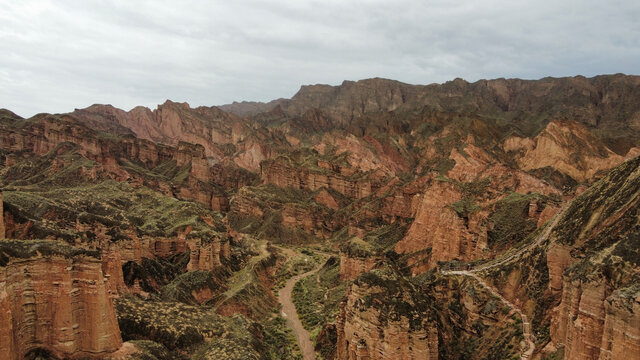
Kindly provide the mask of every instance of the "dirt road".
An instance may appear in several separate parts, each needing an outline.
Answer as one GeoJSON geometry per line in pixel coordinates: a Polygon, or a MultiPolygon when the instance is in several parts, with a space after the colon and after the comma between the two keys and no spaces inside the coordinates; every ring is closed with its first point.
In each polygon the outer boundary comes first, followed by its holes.
{"type": "Polygon", "coordinates": [[[441,271],[446,275],[460,275],[472,277],[482,285],[486,289],[496,296],[511,309],[519,314],[522,320],[523,335],[527,346],[526,350],[522,348],[521,359],[530,359],[535,349],[535,338],[531,332],[531,326],[527,316],[517,307],[502,296],[498,291],[487,284],[476,273],[485,270],[503,265],[510,262],[516,261],[524,254],[535,247],[538,246],[547,239],[551,232],[562,216],[565,211],[568,207],[566,204],[554,217],[548,224],[541,234],[529,244],[516,251],[512,254],[505,257],[474,268],[467,271],[441,271]]]}
{"type": "Polygon", "coordinates": [[[288,280],[283,288],[279,292],[279,301],[282,305],[282,315],[286,320],[288,326],[293,330],[305,360],[315,360],[316,357],[314,349],[314,345],[310,338],[309,332],[304,328],[299,318],[294,304],[292,300],[292,293],[294,285],[300,280],[315,273],[321,269],[326,260],[326,254],[325,257],[316,268],[308,272],[295,276],[288,280]]]}

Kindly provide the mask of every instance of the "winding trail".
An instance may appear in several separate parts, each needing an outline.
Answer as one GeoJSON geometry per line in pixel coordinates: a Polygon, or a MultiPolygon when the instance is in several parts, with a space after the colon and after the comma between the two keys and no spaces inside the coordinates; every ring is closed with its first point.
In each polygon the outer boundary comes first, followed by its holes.
{"type": "Polygon", "coordinates": [[[313,342],[311,341],[309,332],[305,329],[300,320],[296,310],[295,305],[292,300],[292,292],[293,288],[297,282],[319,271],[326,262],[328,258],[327,254],[316,251],[316,252],[324,256],[323,260],[312,270],[295,276],[289,279],[283,288],[279,292],[279,301],[282,305],[282,315],[286,320],[287,325],[293,330],[303,356],[304,360],[315,360],[316,356],[313,342]]]}
{"type": "Polygon", "coordinates": [[[535,240],[511,254],[505,257],[476,267],[468,270],[441,270],[442,274],[447,275],[461,275],[470,277],[474,279],[490,292],[498,298],[513,311],[517,312],[520,316],[522,320],[522,327],[524,339],[527,345],[526,350],[523,347],[520,359],[530,359],[535,349],[535,337],[531,331],[531,326],[528,317],[523,313],[521,309],[506,299],[494,288],[490,286],[479,276],[476,273],[508,263],[520,258],[523,254],[544,242],[548,237],[568,207],[568,204],[562,207],[543,231],[535,240]]]}

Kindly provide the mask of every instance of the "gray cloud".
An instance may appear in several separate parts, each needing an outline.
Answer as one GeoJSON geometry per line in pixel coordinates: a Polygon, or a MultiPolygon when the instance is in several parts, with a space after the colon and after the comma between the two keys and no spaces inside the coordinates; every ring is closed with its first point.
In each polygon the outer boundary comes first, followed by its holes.
{"type": "Polygon", "coordinates": [[[538,78],[546,76],[593,75],[604,73],[640,73],[640,1],[544,0],[533,1],[503,0],[433,0],[289,1],[285,0],[207,1],[145,1],[0,0],[0,105],[28,117],[38,112],[65,112],[95,103],[109,103],[127,110],[139,104],[152,107],[168,98],[196,105],[222,104],[237,100],[266,100],[292,96],[302,84],[324,83],[337,84],[346,79],[354,80],[378,76],[413,83],[443,82],[459,76],[471,81],[483,78],[506,77],[538,78]]]}

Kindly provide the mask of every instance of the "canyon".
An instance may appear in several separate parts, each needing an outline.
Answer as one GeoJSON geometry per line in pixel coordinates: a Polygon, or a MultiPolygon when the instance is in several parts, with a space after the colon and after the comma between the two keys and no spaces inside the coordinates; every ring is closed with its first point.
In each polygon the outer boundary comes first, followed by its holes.
{"type": "Polygon", "coordinates": [[[41,114],[25,119],[8,110],[0,110],[0,338],[0,352],[12,359],[32,358],[195,359],[507,359],[635,359],[640,352],[639,225],[640,177],[639,77],[618,74],[592,77],[481,80],[471,83],[458,79],[441,84],[413,85],[379,78],[328,85],[304,85],[291,99],[196,108],[168,100],[154,109],[136,107],[129,111],[98,104],[64,114],[41,114]],[[286,313],[299,320],[290,329],[278,301],[286,300],[286,313]]]}

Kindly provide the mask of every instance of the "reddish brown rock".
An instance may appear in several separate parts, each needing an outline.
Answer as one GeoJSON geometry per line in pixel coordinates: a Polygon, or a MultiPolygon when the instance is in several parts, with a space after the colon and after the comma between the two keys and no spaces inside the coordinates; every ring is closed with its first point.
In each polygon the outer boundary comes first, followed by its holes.
{"type": "Polygon", "coordinates": [[[481,257],[482,251],[486,246],[487,230],[482,223],[485,214],[478,213],[470,214],[466,222],[449,206],[461,199],[462,195],[456,185],[444,181],[432,180],[428,186],[422,198],[422,202],[414,220],[406,235],[395,247],[397,253],[408,254],[431,248],[430,268],[439,261],[453,259],[470,260],[481,257]]]}
{"type": "Polygon", "coordinates": [[[381,288],[362,288],[354,283],[349,289],[345,300],[341,305],[337,326],[338,339],[337,344],[337,358],[346,360],[365,359],[375,360],[386,359],[409,359],[434,360],[438,359],[438,333],[436,324],[431,324],[425,318],[420,329],[410,329],[409,319],[402,317],[392,320],[389,315],[382,310],[373,307],[362,308],[362,300],[364,296],[373,293],[387,291],[381,288]]]}
{"type": "Polygon", "coordinates": [[[507,139],[504,144],[505,151],[517,151],[521,153],[517,160],[519,167],[525,171],[547,167],[548,166],[570,176],[580,182],[590,179],[599,171],[608,170],[618,165],[624,161],[624,157],[616,154],[608,148],[582,125],[572,121],[553,121],[538,135],[533,139],[526,139],[514,137],[507,139]]]}
{"type": "Polygon", "coordinates": [[[122,342],[113,304],[107,290],[106,281],[102,272],[102,264],[99,259],[83,256],[77,256],[71,259],[63,256],[40,256],[26,259],[14,259],[0,269],[0,353],[7,359],[23,359],[26,353],[34,349],[41,348],[48,350],[60,358],[101,358],[120,349],[122,342]]]}
{"type": "Polygon", "coordinates": [[[314,200],[323,205],[329,208],[334,210],[338,210],[339,206],[338,202],[334,199],[334,197],[329,194],[329,192],[323,189],[314,197],[314,200]]]}
{"type": "Polygon", "coordinates": [[[607,298],[605,305],[605,319],[600,354],[598,360],[607,360],[622,359],[635,360],[640,359],[640,294],[637,292],[626,295],[624,291],[620,291],[607,298]]]}
{"type": "Polygon", "coordinates": [[[358,199],[368,196],[377,190],[380,186],[381,180],[381,176],[375,175],[379,179],[371,180],[366,179],[358,180],[353,180],[341,174],[345,168],[338,167],[329,171],[323,172],[313,171],[308,168],[297,168],[282,161],[267,160],[261,163],[261,175],[263,183],[270,183],[284,188],[291,187],[298,189],[305,189],[313,191],[328,188],[332,189],[352,199],[358,199]]]}
{"type": "Polygon", "coordinates": [[[549,288],[554,294],[563,290],[563,274],[565,269],[574,261],[570,254],[571,247],[554,242],[549,247],[547,251],[547,264],[549,276],[549,288]]]}
{"type": "Polygon", "coordinates": [[[220,256],[221,250],[221,244],[222,240],[219,238],[215,238],[208,242],[204,242],[198,238],[188,239],[188,246],[190,250],[190,260],[187,266],[188,271],[202,270],[203,271],[210,271],[220,266],[221,264],[220,256]]]}
{"type": "Polygon", "coordinates": [[[5,238],[6,228],[5,230],[4,218],[4,214],[3,195],[1,189],[0,191],[0,239],[1,239],[5,238]]]}
{"type": "Polygon", "coordinates": [[[606,285],[603,279],[585,282],[574,280],[565,279],[562,294],[562,301],[555,311],[552,323],[551,336],[555,344],[565,345],[565,359],[569,360],[588,359],[598,359],[600,355],[600,348],[602,344],[605,319],[605,311],[606,285]]]}
{"type": "Polygon", "coordinates": [[[113,243],[103,244],[101,249],[102,267],[102,271],[106,280],[107,291],[110,297],[116,297],[126,292],[126,286],[124,282],[124,277],[122,269],[123,261],[117,244],[113,243]]]}
{"type": "Polygon", "coordinates": [[[359,275],[364,272],[371,270],[375,265],[379,258],[374,256],[364,257],[350,256],[342,251],[340,254],[340,268],[339,272],[341,280],[346,281],[355,279],[359,275]]]}
{"type": "MultiPolygon", "coordinates": [[[[90,169],[82,169],[81,175],[88,179],[109,178],[119,181],[127,181],[133,184],[144,184],[170,196],[174,195],[186,199],[192,199],[217,209],[225,210],[228,201],[224,192],[209,184],[213,183],[225,189],[241,187],[251,181],[252,175],[232,165],[211,162],[207,157],[205,146],[177,141],[175,147],[153,143],[149,140],[127,137],[113,139],[101,137],[94,131],[75,121],[72,117],[64,116],[41,115],[27,126],[16,129],[9,126],[0,126],[0,148],[10,151],[31,151],[37,155],[43,155],[55,149],[61,152],[70,150],[72,146],[64,143],[76,143],[78,153],[90,160],[94,161],[98,164],[90,169]],[[142,164],[151,170],[162,162],[172,161],[179,167],[189,167],[188,176],[179,184],[169,184],[154,178],[149,179],[121,165],[121,161],[142,164]],[[178,188],[172,191],[172,185],[178,188]]],[[[53,166],[62,166],[60,158],[55,158],[53,166]]]]}

